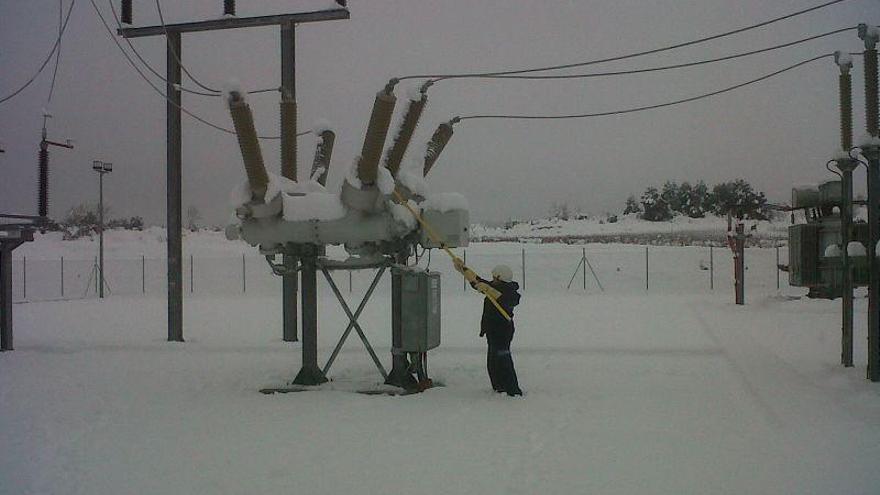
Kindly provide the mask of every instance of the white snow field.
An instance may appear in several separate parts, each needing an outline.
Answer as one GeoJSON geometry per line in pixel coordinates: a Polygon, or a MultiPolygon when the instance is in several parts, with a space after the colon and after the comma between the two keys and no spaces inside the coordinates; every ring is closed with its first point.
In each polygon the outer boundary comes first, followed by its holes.
{"type": "MultiPolygon", "coordinates": [[[[446,385],[411,396],[362,395],[355,391],[377,387],[381,379],[354,332],[328,375],[333,381],[313,391],[263,396],[258,389],[286,384],[299,370],[300,345],[281,342],[279,283],[241,294],[236,276],[201,281],[185,301],[185,343],[165,343],[166,303],[160,291],[66,301],[15,304],[15,351],[0,354],[0,492],[12,494],[506,494],[876,494],[880,489],[880,386],[865,380],[865,298],[856,300],[856,368],[840,367],[840,302],[790,298],[804,290],[775,286],[774,249],[750,249],[746,307],[733,305],[729,250],[715,248],[715,290],[709,290],[706,248],[651,248],[651,288],[645,291],[643,246],[585,245],[606,292],[600,291],[588,272],[587,291],[577,277],[570,291],[564,290],[580,256],[580,246],[528,245],[527,285],[517,312],[513,354],[525,398],[510,398],[492,393],[485,372],[485,344],[477,335],[482,301],[475,292],[464,292],[447,259],[435,252],[431,267],[443,271],[443,345],[429,354],[429,375],[446,385]]],[[[383,280],[359,321],[386,367],[390,367],[390,281],[383,280]]],[[[322,365],[348,322],[325,282],[319,278],[319,358],[322,365]]],[[[469,263],[484,275],[500,259],[512,265],[519,280],[522,244],[474,244],[468,248],[469,263]]],[[[52,259],[72,249],[59,242],[38,241],[22,252],[30,258],[52,259]]],[[[343,273],[336,276],[353,310],[367,286],[370,273],[360,273],[350,294],[343,273]]],[[[140,258],[142,245],[132,242],[130,250],[117,246],[114,257],[140,258]]],[[[225,254],[248,252],[243,244],[227,244],[225,254]]],[[[28,283],[39,287],[37,274],[28,283]]]]}

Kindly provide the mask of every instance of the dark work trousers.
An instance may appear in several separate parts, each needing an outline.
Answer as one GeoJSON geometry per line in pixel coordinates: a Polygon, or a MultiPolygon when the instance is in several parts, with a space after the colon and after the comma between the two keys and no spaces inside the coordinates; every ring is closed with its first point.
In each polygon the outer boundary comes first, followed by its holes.
{"type": "Polygon", "coordinates": [[[512,323],[509,328],[496,328],[486,333],[488,346],[487,359],[487,369],[492,386],[495,391],[505,392],[511,395],[522,395],[519,385],[510,350],[510,346],[514,332],[512,323]]]}

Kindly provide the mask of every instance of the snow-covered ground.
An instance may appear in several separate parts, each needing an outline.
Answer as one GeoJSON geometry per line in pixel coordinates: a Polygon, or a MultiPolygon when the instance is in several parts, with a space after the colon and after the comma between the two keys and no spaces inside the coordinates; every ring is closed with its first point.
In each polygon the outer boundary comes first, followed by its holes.
{"type": "MultiPolygon", "coordinates": [[[[750,249],[746,307],[732,305],[729,253],[715,248],[715,289],[709,291],[707,248],[650,248],[651,287],[644,289],[644,247],[619,245],[583,246],[606,292],[601,291],[589,272],[585,291],[579,273],[570,291],[564,290],[580,258],[580,246],[474,243],[468,249],[469,263],[483,273],[500,260],[513,265],[517,280],[522,277],[518,261],[525,247],[527,282],[512,349],[525,398],[513,399],[492,394],[485,373],[484,342],[477,337],[481,301],[475,293],[463,291],[447,260],[435,252],[430,266],[443,272],[443,345],[429,356],[429,374],[445,386],[407,397],[369,396],[353,392],[374,387],[382,380],[354,334],[329,372],[332,382],[314,391],[266,397],[257,390],[286,383],[299,371],[300,344],[281,342],[279,285],[240,292],[240,278],[200,280],[185,300],[185,343],[165,343],[166,308],[161,290],[67,301],[15,304],[15,351],[0,355],[0,492],[13,494],[338,493],[405,493],[556,494],[589,493],[874,494],[880,481],[875,461],[880,453],[880,387],[865,380],[865,299],[856,300],[856,368],[840,367],[840,302],[794,299],[805,291],[785,285],[777,292],[774,249],[750,249]]],[[[360,323],[387,368],[390,362],[390,283],[386,277],[364,311],[360,323]]],[[[322,365],[348,322],[325,283],[319,281],[319,358],[322,365]]],[[[20,249],[31,260],[93,255],[93,243],[68,244],[44,239],[20,249]]],[[[186,249],[207,259],[210,248],[219,261],[255,254],[245,246],[206,236],[189,236],[186,249]]],[[[128,243],[108,243],[108,252],[118,259],[162,256],[164,247],[156,231],[128,243]]],[[[366,288],[371,272],[357,274],[347,303],[354,308],[366,288]]],[[[34,273],[27,283],[36,287],[41,276],[34,273]]]]}

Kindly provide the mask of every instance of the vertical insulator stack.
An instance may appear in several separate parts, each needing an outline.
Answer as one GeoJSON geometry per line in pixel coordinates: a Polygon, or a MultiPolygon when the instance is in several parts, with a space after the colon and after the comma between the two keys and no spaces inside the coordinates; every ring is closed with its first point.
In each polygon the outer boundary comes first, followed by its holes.
{"type": "Polygon", "coordinates": [[[839,75],[840,107],[841,149],[845,151],[850,150],[853,146],[852,105],[852,86],[851,75],[847,72],[839,75]]]}
{"type": "Polygon", "coordinates": [[[866,124],[868,133],[872,136],[878,136],[878,62],[876,49],[869,49],[864,52],[864,64],[866,95],[865,99],[866,109],[866,124]]]}
{"type": "Polygon", "coordinates": [[[365,185],[375,184],[379,162],[396,102],[396,98],[389,88],[377,93],[357,168],[357,174],[360,181],[365,185]]]}
{"type": "Polygon", "coordinates": [[[318,144],[316,150],[311,172],[311,177],[317,180],[321,185],[325,185],[335,140],[335,133],[331,130],[327,129],[320,133],[321,140],[318,144]],[[315,175],[320,170],[321,172],[316,178],[315,175]]]}
{"type": "Polygon", "coordinates": [[[132,0],[122,0],[121,5],[121,20],[123,23],[131,25],[133,23],[132,16],[133,12],[132,11],[132,0]]]}
{"type": "Polygon", "coordinates": [[[419,120],[426,104],[427,98],[426,94],[421,93],[419,100],[409,100],[407,109],[397,133],[392,146],[387,155],[385,165],[393,177],[396,177],[406,150],[411,140],[419,120]]]}
{"type": "Polygon", "coordinates": [[[435,163],[441,153],[453,135],[453,129],[452,122],[444,122],[438,126],[427,146],[425,158],[423,175],[427,175],[435,163]]]}
{"type": "Polygon", "coordinates": [[[265,196],[269,180],[264,164],[251,110],[248,104],[239,92],[234,91],[229,94],[228,103],[241,151],[245,169],[251,189],[253,199],[263,201],[265,196]]]}
{"type": "Polygon", "coordinates": [[[287,98],[283,98],[281,102],[281,170],[282,176],[291,180],[297,180],[297,102],[293,99],[287,98]]]}
{"type": "Polygon", "coordinates": [[[46,142],[42,141],[40,146],[39,155],[38,211],[38,215],[43,218],[47,218],[49,202],[48,193],[49,154],[46,142]]]}

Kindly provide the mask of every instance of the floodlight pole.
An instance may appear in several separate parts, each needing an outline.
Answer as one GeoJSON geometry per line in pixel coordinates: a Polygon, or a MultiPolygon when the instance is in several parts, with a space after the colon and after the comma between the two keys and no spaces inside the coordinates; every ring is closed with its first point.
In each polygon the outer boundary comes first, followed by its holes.
{"type": "Polygon", "coordinates": [[[100,299],[104,299],[104,283],[105,279],[104,264],[104,218],[103,195],[103,176],[112,171],[112,163],[108,163],[94,160],[92,169],[99,174],[99,204],[98,208],[99,224],[98,228],[99,232],[99,263],[96,275],[99,289],[98,294],[100,299]]]}
{"type": "MultiPolygon", "coordinates": [[[[182,51],[181,33],[185,33],[277,25],[281,26],[344,19],[351,17],[347,9],[341,8],[301,13],[251,17],[227,17],[211,20],[132,28],[122,28],[117,31],[122,37],[129,38],[156,36],[167,36],[166,63],[167,79],[166,94],[166,132],[166,171],[167,175],[166,190],[167,215],[166,219],[168,260],[168,341],[183,341],[182,215],[181,210],[182,160],[181,93],[180,88],[182,51]]],[[[285,297],[285,315],[290,312],[289,301],[294,298],[285,297]]],[[[295,316],[293,322],[295,334],[295,316]]],[[[293,314],[297,311],[294,305],[293,314]]]]}

